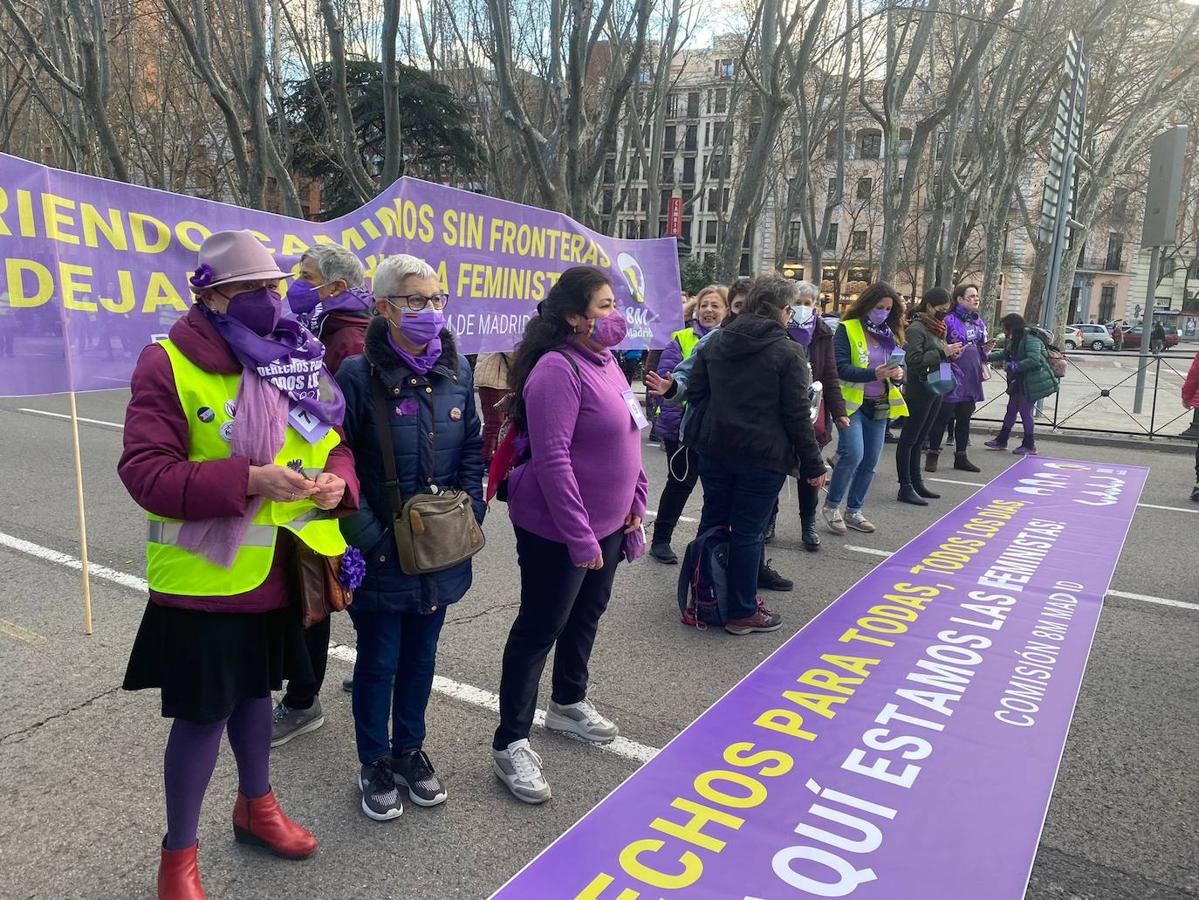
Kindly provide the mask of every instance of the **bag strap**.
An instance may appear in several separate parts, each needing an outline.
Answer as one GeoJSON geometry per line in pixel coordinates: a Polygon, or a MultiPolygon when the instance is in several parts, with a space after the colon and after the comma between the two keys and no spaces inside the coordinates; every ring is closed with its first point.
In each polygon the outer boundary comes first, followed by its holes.
{"type": "Polygon", "coordinates": [[[390,428],[390,419],[388,413],[388,401],[383,383],[372,368],[371,377],[377,435],[386,478],[384,482],[391,508],[391,521],[403,508],[403,498],[400,490],[395,460],[394,445],[390,428]]]}

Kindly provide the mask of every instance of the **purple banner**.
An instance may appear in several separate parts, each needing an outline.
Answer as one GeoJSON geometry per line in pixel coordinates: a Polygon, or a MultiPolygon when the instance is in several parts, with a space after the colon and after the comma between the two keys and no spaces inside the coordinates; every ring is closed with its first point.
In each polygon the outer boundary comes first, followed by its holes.
{"type": "Polygon", "coordinates": [[[1047,458],[1025,458],[907,544],[837,599],[493,896],[497,898],[585,898],[599,900],[671,897],[774,898],[853,896],[865,900],[1010,900],[1024,894],[1098,617],[1148,470],[1047,458]]]}
{"type": "Polygon", "coordinates": [[[342,244],[361,256],[369,275],[386,255],[411,252],[435,266],[450,297],[449,320],[463,353],[511,350],[531,314],[562,271],[577,264],[600,265],[612,274],[619,302],[630,324],[626,348],[664,347],[682,323],[676,240],[620,240],[597,234],[561,214],[404,177],[355,213],[327,222],[310,222],[49,168],[0,153],[0,397],[112,388],[127,384],[139,351],[185,312],[191,298],[187,283],[201,241],[214,230],[252,229],[270,248],[285,271],[298,271],[300,253],[316,243],[342,244]]]}

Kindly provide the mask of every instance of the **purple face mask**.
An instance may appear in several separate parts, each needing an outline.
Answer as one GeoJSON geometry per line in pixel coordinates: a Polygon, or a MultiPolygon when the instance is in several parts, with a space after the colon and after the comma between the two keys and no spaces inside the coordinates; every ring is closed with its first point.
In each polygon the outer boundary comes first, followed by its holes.
{"type": "Polygon", "coordinates": [[[445,317],[442,311],[430,306],[418,312],[404,312],[397,327],[403,336],[416,345],[423,346],[437,338],[445,325],[445,317]]]}
{"type": "Polygon", "coordinates": [[[256,334],[265,336],[273,332],[278,324],[281,314],[281,295],[275,290],[266,287],[233,296],[226,315],[239,321],[256,334]]]}
{"type": "Polygon", "coordinates": [[[875,307],[869,311],[868,316],[869,321],[876,326],[880,326],[886,323],[890,315],[890,310],[883,309],[879,307],[875,307]]]}
{"type": "Polygon", "coordinates": [[[588,336],[599,345],[608,348],[616,347],[624,340],[627,334],[627,323],[622,313],[615,311],[607,316],[593,320],[588,336]]]}

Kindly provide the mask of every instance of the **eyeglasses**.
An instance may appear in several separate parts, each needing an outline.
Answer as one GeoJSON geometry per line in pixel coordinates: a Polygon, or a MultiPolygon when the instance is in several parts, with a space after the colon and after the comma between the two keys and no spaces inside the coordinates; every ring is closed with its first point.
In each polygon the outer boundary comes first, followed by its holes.
{"type": "Polygon", "coordinates": [[[428,296],[420,294],[398,295],[388,296],[384,298],[389,304],[396,308],[406,307],[408,310],[418,312],[430,307],[439,311],[445,309],[450,299],[447,293],[438,293],[428,296]]]}

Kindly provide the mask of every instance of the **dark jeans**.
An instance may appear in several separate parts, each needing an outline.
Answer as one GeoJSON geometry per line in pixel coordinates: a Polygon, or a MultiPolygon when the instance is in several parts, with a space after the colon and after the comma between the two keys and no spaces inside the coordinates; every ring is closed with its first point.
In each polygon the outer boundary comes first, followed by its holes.
{"type": "Polygon", "coordinates": [[[366,764],[388,755],[422,747],[426,733],[425,714],[432,686],[438,641],[447,609],[443,605],[431,614],[356,611],[352,605],[349,610],[357,633],[357,657],[355,665],[352,702],[358,755],[361,763],[366,764]],[[388,736],[388,718],[392,724],[390,742],[388,736]]]}
{"type": "Polygon", "coordinates": [[[765,533],[773,507],[786,478],[784,474],[744,463],[733,463],[700,454],[699,470],[704,492],[704,505],[698,530],[701,535],[708,529],[721,526],[728,527],[731,533],[727,578],[729,595],[727,599],[729,619],[751,618],[757,611],[757,580],[765,533]]]}
{"type": "Polygon", "coordinates": [[[1035,448],[1034,419],[1034,403],[1021,393],[1009,393],[1008,398],[1008,403],[1001,429],[995,440],[1001,444],[1006,444],[1013,429],[1017,415],[1021,418],[1023,430],[1023,446],[1030,449],[1035,448]]]}
{"type": "Polygon", "coordinates": [[[578,702],[586,698],[589,673],[588,666],[599,623],[609,601],[623,541],[623,528],[599,541],[605,566],[597,571],[573,565],[567,546],[514,526],[521,579],[520,608],[505,645],[500,688],[500,724],[494,736],[493,748],[501,750],[529,735],[535,711],[540,680],[549,651],[555,648],[552,676],[552,700],[561,706],[578,702]]]}
{"type": "Polygon", "coordinates": [[[658,506],[658,514],[654,521],[652,542],[669,544],[685,505],[699,478],[698,457],[693,449],[681,445],[678,440],[664,439],[663,446],[667,454],[667,482],[663,489],[658,506]]]}
{"type": "Polygon", "coordinates": [[[318,697],[326,674],[331,623],[331,617],[326,617],[323,621],[306,629],[302,629],[302,644],[295,646],[293,652],[305,655],[309,664],[305,666],[302,660],[293,665],[292,670],[295,674],[289,679],[283,701],[289,708],[300,710],[309,709],[318,697]]]}
{"type": "Polygon", "coordinates": [[[933,427],[942,405],[942,397],[934,394],[927,390],[913,385],[904,397],[908,407],[908,415],[904,423],[896,449],[896,466],[899,484],[904,485],[922,481],[919,474],[920,466],[920,450],[933,427]]]}
{"type": "Polygon", "coordinates": [[[966,453],[970,434],[970,422],[976,407],[976,401],[959,401],[954,403],[944,402],[929,434],[928,447],[930,452],[939,453],[948,427],[952,422],[956,453],[966,453]]]}

